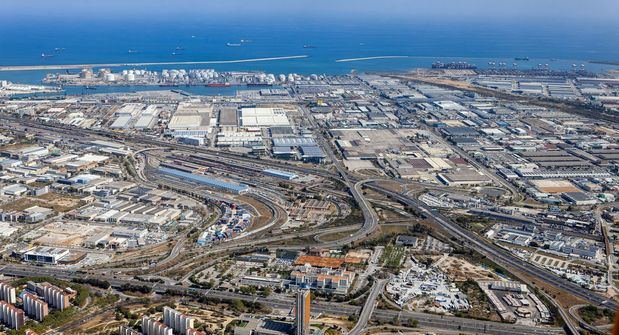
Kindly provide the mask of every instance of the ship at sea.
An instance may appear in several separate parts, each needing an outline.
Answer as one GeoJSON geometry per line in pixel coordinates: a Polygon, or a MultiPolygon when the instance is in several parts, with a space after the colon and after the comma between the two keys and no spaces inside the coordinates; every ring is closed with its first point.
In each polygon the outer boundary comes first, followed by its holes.
{"type": "Polygon", "coordinates": [[[223,82],[219,83],[209,83],[205,86],[210,87],[227,87],[231,86],[231,83],[226,82],[223,82]]]}
{"type": "Polygon", "coordinates": [[[529,57],[518,57],[514,58],[514,60],[519,61],[529,61],[529,57]]]}
{"type": "Polygon", "coordinates": [[[239,43],[227,43],[226,45],[229,47],[239,47],[242,45],[239,43]]]}
{"type": "Polygon", "coordinates": [[[134,54],[139,52],[137,50],[129,49],[128,52],[130,54],[134,54]]]}
{"type": "Polygon", "coordinates": [[[268,83],[247,83],[246,86],[251,87],[269,87],[273,86],[272,84],[268,83]]]}
{"type": "Polygon", "coordinates": [[[316,46],[310,45],[304,45],[303,48],[310,49],[316,48],[316,46]]]}
{"type": "Polygon", "coordinates": [[[449,69],[468,70],[472,70],[477,69],[477,66],[473,64],[470,64],[466,62],[457,62],[443,63],[439,61],[436,62],[432,64],[432,69],[449,69]]]}
{"type": "Polygon", "coordinates": [[[50,54],[41,53],[41,58],[50,58],[55,56],[56,55],[50,54]]]}

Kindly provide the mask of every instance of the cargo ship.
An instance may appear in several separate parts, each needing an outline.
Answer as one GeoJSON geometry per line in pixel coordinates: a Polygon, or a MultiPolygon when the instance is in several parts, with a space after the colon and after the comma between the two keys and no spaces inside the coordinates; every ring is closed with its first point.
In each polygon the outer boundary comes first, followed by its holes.
{"type": "Polygon", "coordinates": [[[231,86],[231,84],[227,82],[223,83],[209,83],[205,86],[210,87],[227,87],[231,86]]]}
{"type": "Polygon", "coordinates": [[[432,64],[432,69],[457,69],[461,70],[463,69],[470,70],[477,69],[477,65],[471,64],[464,62],[459,62],[443,63],[439,61],[436,62],[432,64]]]}

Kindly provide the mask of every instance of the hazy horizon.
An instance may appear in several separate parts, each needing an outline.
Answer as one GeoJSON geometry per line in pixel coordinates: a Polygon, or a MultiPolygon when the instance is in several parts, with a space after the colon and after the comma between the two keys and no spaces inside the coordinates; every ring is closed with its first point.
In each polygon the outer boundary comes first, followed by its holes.
{"type": "Polygon", "coordinates": [[[267,0],[250,2],[243,0],[229,0],[224,3],[217,1],[184,0],[180,1],[154,0],[134,0],[130,1],[114,0],[101,1],[85,0],[29,0],[3,0],[0,4],[0,17],[4,19],[16,19],[23,20],[45,18],[53,19],[61,18],[111,20],[131,18],[138,20],[150,19],[157,20],[179,16],[207,20],[219,20],[227,18],[247,18],[281,20],[309,19],[314,20],[331,19],[344,20],[405,20],[409,19],[438,21],[505,20],[517,22],[530,21],[543,21],[551,23],[567,23],[571,21],[580,24],[587,22],[597,25],[605,24],[618,25],[616,17],[619,12],[619,1],[604,0],[592,1],[585,4],[578,0],[522,0],[506,3],[489,0],[463,1],[451,0],[418,1],[402,0],[385,0],[379,1],[361,0],[352,2],[343,0],[267,0]]]}

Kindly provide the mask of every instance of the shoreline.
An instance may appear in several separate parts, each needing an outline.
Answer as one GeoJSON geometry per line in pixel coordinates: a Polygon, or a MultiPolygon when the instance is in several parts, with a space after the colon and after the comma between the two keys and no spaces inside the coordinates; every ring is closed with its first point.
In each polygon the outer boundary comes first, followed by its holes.
{"type": "Polygon", "coordinates": [[[74,64],[40,65],[29,65],[7,66],[0,66],[0,71],[23,71],[46,70],[66,70],[71,69],[94,68],[108,67],[143,66],[176,65],[189,65],[212,64],[227,64],[244,63],[270,61],[300,59],[308,58],[310,55],[297,55],[293,56],[287,56],[269,57],[234,60],[197,61],[160,62],[123,63],[84,64],[74,64]]]}

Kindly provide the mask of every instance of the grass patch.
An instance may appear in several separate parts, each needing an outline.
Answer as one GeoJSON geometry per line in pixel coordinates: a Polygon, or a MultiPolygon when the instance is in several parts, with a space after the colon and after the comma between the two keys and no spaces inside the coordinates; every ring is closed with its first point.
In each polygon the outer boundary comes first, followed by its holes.
{"type": "Polygon", "coordinates": [[[405,247],[395,246],[392,244],[390,244],[385,247],[385,249],[381,257],[380,261],[386,268],[393,269],[398,269],[402,263],[403,260],[406,254],[405,247]]]}

